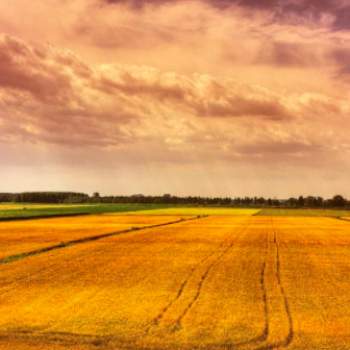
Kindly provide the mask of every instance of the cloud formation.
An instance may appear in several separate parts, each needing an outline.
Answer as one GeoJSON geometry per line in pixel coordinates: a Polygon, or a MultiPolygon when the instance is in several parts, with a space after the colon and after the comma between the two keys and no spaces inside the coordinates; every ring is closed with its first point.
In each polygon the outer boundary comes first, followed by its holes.
{"type": "MultiPolygon", "coordinates": [[[[118,65],[114,64],[100,65],[88,65],[68,51],[48,46],[34,47],[19,39],[3,34],[0,39],[0,87],[2,110],[1,122],[2,138],[16,141],[16,137],[32,142],[47,143],[76,146],[113,147],[125,146],[138,140],[158,142],[178,147],[186,147],[188,141],[192,138],[200,142],[202,134],[213,128],[218,130],[223,124],[227,131],[241,126],[262,127],[263,123],[272,122],[272,128],[299,123],[309,124],[315,116],[319,119],[318,113],[339,116],[348,108],[348,104],[344,101],[318,94],[300,94],[288,96],[259,86],[240,83],[232,79],[224,78],[218,79],[210,75],[200,74],[185,75],[172,72],[165,72],[145,66],[118,65]],[[16,122],[9,116],[15,114],[16,122]],[[176,135],[177,129],[181,130],[181,134],[176,135]],[[236,120],[232,124],[229,120],[236,120]]],[[[260,138],[272,141],[271,147],[276,147],[272,135],[264,133],[260,138]]],[[[236,148],[247,153],[251,146],[245,146],[246,141],[242,138],[243,146],[236,148]]],[[[222,135],[222,141],[230,143],[230,137],[222,135]]],[[[282,145],[294,145],[289,141],[282,141],[282,145]]],[[[268,144],[259,148],[269,150],[268,144]]]]}
{"type": "MultiPolygon", "coordinates": [[[[197,0],[197,1],[222,10],[226,10],[235,7],[240,7],[248,9],[252,11],[256,10],[269,12],[274,20],[299,24],[302,22],[322,22],[326,17],[330,17],[330,23],[335,30],[346,30],[350,29],[349,19],[350,7],[346,1],[338,0],[197,0]]],[[[175,1],[163,0],[102,0],[105,4],[116,5],[127,5],[137,9],[143,9],[150,6],[166,6],[175,1]]],[[[174,0],[177,2],[186,2],[189,0],[174,0]]]]}
{"type": "Polygon", "coordinates": [[[200,75],[186,76],[145,67],[106,65],[88,66],[70,52],[50,47],[33,47],[18,39],[3,34],[0,39],[0,89],[4,111],[16,114],[17,123],[13,125],[12,120],[7,121],[6,112],[2,119],[2,130],[14,128],[14,134],[19,132],[28,139],[43,142],[97,145],[114,145],[134,137],[133,131],[136,122],[140,124],[157,117],[164,109],[174,116],[180,112],[198,124],[198,118],[233,118],[237,117],[259,119],[276,120],[293,118],[292,112],[281,96],[260,88],[244,85],[228,80],[219,81],[210,76],[200,75]]]}
{"type": "Polygon", "coordinates": [[[181,0],[175,1],[79,0],[69,1],[50,0],[31,7],[25,0],[14,0],[13,5],[6,2],[0,3],[0,153],[4,165],[30,167],[29,156],[37,157],[34,168],[44,164],[44,158],[53,167],[59,164],[66,169],[82,166],[121,171],[131,178],[133,171],[154,177],[155,182],[162,182],[159,174],[171,178],[172,171],[183,174],[183,180],[173,178],[176,188],[196,186],[195,180],[187,180],[195,173],[212,174],[214,184],[219,175],[227,185],[240,172],[240,184],[245,178],[246,171],[271,178],[272,168],[281,176],[285,168],[293,166],[291,173],[305,174],[316,169],[325,177],[331,167],[333,176],[350,166],[348,132],[350,107],[348,89],[350,81],[350,36],[345,19],[348,5],[343,1],[237,1],[181,0]]]}

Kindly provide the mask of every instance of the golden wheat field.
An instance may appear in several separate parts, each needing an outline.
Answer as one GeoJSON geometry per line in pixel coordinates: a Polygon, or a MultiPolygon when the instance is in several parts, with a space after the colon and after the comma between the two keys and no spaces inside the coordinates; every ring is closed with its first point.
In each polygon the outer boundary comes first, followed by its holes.
{"type": "Polygon", "coordinates": [[[179,221],[179,216],[157,215],[107,215],[25,221],[0,224],[1,254],[6,255],[6,238],[10,241],[10,252],[16,251],[16,242],[11,238],[20,236],[18,252],[32,248],[30,238],[35,236],[35,244],[45,240],[50,243],[78,236],[116,231],[120,228],[141,225],[141,229],[69,246],[0,264],[0,349],[58,349],[90,350],[95,349],[175,350],[184,349],[237,350],[300,349],[350,349],[350,222],[334,218],[253,216],[248,210],[235,215],[209,215],[205,217],[192,217],[179,221]],[[160,223],[167,225],[156,227],[144,227],[160,223]],[[28,237],[28,246],[20,245],[28,237]]]}
{"type": "Polygon", "coordinates": [[[164,223],[170,221],[178,220],[180,218],[173,216],[144,216],[140,215],[136,216],[131,216],[111,215],[105,214],[103,215],[95,215],[72,217],[62,217],[47,219],[24,220],[4,222],[0,222],[0,260],[9,256],[39,249],[81,238],[85,238],[102,234],[134,228],[164,223]]]}

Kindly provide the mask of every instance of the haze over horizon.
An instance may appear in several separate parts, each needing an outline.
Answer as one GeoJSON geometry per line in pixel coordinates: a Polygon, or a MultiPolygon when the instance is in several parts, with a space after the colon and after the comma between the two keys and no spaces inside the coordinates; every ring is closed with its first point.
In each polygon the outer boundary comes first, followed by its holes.
{"type": "Polygon", "coordinates": [[[350,3],[345,0],[171,0],[106,0],[38,1],[13,0],[0,2],[0,147],[1,173],[0,192],[63,190],[108,194],[159,194],[215,196],[260,196],[284,198],[301,195],[317,195],[328,197],[338,194],[350,197],[349,175],[350,167],[350,3]]]}

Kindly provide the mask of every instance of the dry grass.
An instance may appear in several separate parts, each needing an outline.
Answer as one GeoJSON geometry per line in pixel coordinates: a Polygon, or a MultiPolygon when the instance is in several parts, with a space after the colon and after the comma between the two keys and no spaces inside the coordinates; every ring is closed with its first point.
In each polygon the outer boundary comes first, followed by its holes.
{"type": "MultiPolygon", "coordinates": [[[[213,216],[163,227],[148,229],[35,256],[2,266],[0,277],[0,349],[73,349],[77,350],[106,349],[223,349],[253,350],[284,349],[348,349],[350,342],[349,322],[350,280],[347,275],[350,270],[350,223],[332,218],[308,218],[249,216],[213,216]]],[[[100,216],[102,226],[107,216],[100,216]]]]}

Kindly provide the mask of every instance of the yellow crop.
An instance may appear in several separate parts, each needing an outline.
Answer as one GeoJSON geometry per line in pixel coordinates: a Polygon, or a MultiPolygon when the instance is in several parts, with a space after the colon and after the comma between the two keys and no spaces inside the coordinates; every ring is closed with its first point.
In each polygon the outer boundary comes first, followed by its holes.
{"type": "Polygon", "coordinates": [[[176,215],[180,216],[187,215],[193,216],[194,215],[216,215],[214,216],[220,215],[241,216],[245,216],[252,215],[258,213],[261,209],[246,209],[236,208],[214,207],[175,207],[171,208],[168,208],[149,210],[133,212],[129,212],[128,214],[133,215],[141,215],[139,214],[148,215],[176,215]]]}
{"type": "Polygon", "coordinates": [[[151,217],[143,216],[88,215],[90,216],[65,217],[46,219],[28,220],[20,221],[0,222],[0,259],[9,256],[26,252],[77,239],[115,231],[124,230],[133,227],[139,227],[157,224],[164,222],[177,220],[177,217],[171,216],[153,216],[151,217]]]}
{"type": "MultiPolygon", "coordinates": [[[[90,350],[94,349],[177,350],[182,349],[237,350],[290,349],[295,350],[324,349],[345,350],[350,348],[349,328],[350,318],[350,222],[333,218],[246,216],[217,215],[156,228],[149,228],[74,246],[0,265],[0,349],[90,350]]],[[[101,215],[82,219],[83,229],[111,228],[115,225],[128,225],[130,220],[143,225],[161,219],[155,216],[125,216],[101,215]]],[[[45,220],[49,222],[65,221],[66,228],[78,226],[77,218],[45,220]]],[[[20,223],[31,233],[34,221],[20,223]]]]}

